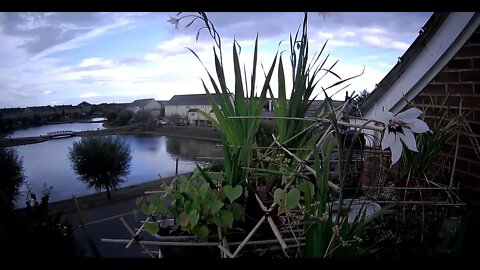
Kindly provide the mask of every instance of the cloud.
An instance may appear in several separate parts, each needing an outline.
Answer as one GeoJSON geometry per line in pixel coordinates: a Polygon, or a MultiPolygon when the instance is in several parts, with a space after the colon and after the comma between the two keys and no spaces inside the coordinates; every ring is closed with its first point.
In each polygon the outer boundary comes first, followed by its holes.
{"type": "Polygon", "coordinates": [[[101,96],[97,93],[93,92],[88,92],[86,93],[85,93],[79,96],[81,98],[85,98],[94,97],[101,96]]]}
{"type": "Polygon", "coordinates": [[[42,93],[46,95],[53,93],[54,92],[50,90],[46,90],[42,93]]]}
{"type": "Polygon", "coordinates": [[[409,44],[400,41],[396,41],[389,38],[380,37],[374,36],[364,36],[362,39],[369,45],[385,48],[389,48],[401,50],[405,51],[409,46],[409,44]]]}
{"type": "Polygon", "coordinates": [[[21,13],[16,12],[2,13],[2,34],[11,37],[21,38],[22,42],[16,48],[23,50],[28,54],[33,56],[43,52],[46,55],[53,52],[75,48],[79,46],[83,43],[107,31],[124,26],[130,23],[130,16],[126,16],[120,13],[103,13],[81,12],[55,13],[23,12],[21,13]]]}

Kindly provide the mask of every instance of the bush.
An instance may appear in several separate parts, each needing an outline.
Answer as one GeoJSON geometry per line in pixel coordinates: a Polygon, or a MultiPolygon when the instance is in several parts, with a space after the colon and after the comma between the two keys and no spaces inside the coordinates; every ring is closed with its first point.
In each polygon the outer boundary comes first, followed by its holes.
{"type": "Polygon", "coordinates": [[[106,117],[108,121],[112,121],[116,120],[118,116],[118,112],[116,111],[110,111],[106,113],[106,117]]]}
{"type": "Polygon", "coordinates": [[[125,109],[126,110],[122,110],[118,115],[117,120],[117,124],[120,125],[127,125],[132,118],[133,116],[133,112],[125,109]]]}
{"type": "Polygon", "coordinates": [[[150,111],[144,110],[140,110],[136,112],[134,116],[134,121],[137,123],[148,123],[153,121],[153,115],[150,111]]]}

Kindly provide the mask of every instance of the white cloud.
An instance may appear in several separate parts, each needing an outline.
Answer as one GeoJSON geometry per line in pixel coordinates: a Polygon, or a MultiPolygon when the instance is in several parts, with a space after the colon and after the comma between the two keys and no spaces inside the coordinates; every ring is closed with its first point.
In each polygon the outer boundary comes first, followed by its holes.
{"type": "Polygon", "coordinates": [[[373,46],[385,48],[389,48],[401,50],[405,50],[409,48],[409,44],[400,41],[396,41],[389,38],[374,36],[365,36],[364,35],[363,40],[366,44],[373,46]]]}
{"type": "Polygon", "coordinates": [[[85,93],[79,96],[81,98],[85,98],[94,97],[101,96],[98,93],[94,92],[88,92],[86,93],[85,93]]]}
{"type": "Polygon", "coordinates": [[[333,33],[325,32],[321,32],[321,31],[317,33],[319,37],[329,39],[333,38],[335,35],[333,33]]]}
{"type": "Polygon", "coordinates": [[[47,90],[42,93],[46,95],[53,93],[52,92],[51,90],[47,90]]]}
{"type": "Polygon", "coordinates": [[[88,59],[84,59],[79,65],[79,67],[84,67],[99,66],[110,67],[114,65],[113,61],[108,59],[100,58],[86,58],[88,59]]]}

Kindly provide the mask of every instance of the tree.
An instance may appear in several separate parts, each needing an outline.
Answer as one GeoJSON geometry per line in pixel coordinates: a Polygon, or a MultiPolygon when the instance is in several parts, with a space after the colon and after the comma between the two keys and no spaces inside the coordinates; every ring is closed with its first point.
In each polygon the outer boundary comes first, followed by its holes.
{"type": "Polygon", "coordinates": [[[0,132],[3,131],[7,130],[6,129],[6,123],[4,119],[2,117],[0,113],[0,132]]]}
{"type": "Polygon", "coordinates": [[[370,92],[369,92],[365,89],[358,92],[360,93],[354,96],[354,102],[355,104],[359,104],[363,102],[370,94],[370,92]]]}
{"type": "Polygon", "coordinates": [[[153,115],[150,111],[144,110],[140,110],[136,112],[134,116],[134,121],[137,123],[148,123],[153,121],[153,115]]]}
{"type": "Polygon", "coordinates": [[[13,209],[14,202],[17,198],[19,194],[18,189],[24,180],[23,169],[23,165],[22,161],[18,156],[16,151],[12,148],[8,148],[0,147],[0,203],[2,211],[5,207],[9,209],[13,209]]]}
{"type": "Polygon", "coordinates": [[[118,113],[117,111],[109,111],[106,113],[106,117],[108,121],[113,121],[117,119],[118,113]]]}
{"type": "Polygon", "coordinates": [[[131,120],[133,116],[133,112],[129,110],[125,109],[126,110],[122,110],[118,115],[117,119],[117,123],[120,125],[127,125],[130,120],[131,120]]]}
{"type": "Polygon", "coordinates": [[[89,187],[95,187],[98,191],[105,187],[108,199],[111,199],[110,189],[115,188],[124,181],[123,176],[128,175],[130,167],[131,155],[131,151],[129,145],[125,144],[120,138],[113,139],[112,137],[84,137],[81,141],[75,142],[69,152],[69,158],[75,171],[83,182],[87,183],[89,187]]]}
{"type": "Polygon", "coordinates": [[[182,117],[178,114],[173,114],[167,117],[167,118],[170,123],[175,124],[179,122],[181,118],[182,117]]]}

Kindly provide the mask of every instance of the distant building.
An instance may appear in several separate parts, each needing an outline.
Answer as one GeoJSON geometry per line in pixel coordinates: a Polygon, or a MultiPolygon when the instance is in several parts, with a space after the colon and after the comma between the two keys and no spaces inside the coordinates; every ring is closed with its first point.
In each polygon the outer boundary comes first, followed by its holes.
{"type": "Polygon", "coordinates": [[[24,108],[3,108],[5,109],[0,109],[0,115],[4,120],[11,119],[15,121],[20,121],[23,115],[24,108]]]}
{"type": "Polygon", "coordinates": [[[150,99],[142,99],[136,100],[129,105],[128,104],[127,109],[132,111],[135,113],[140,110],[146,110],[152,112],[152,113],[155,117],[159,117],[161,114],[161,104],[153,98],[148,98],[150,99]]]}
{"type": "MultiPolygon", "coordinates": [[[[210,116],[214,116],[213,110],[210,104],[208,99],[207,94],[191,94],[189,95],[176,95],[172,97],[168,103],[165,108],[165,116],[168,117],[176,114],[180,116],[180,122],[191,125],[200,126],[208,126],[209,124],[207,118],[200,112],[202,111],[210,116]]],[[[221,96],[217,94],[212,94],[213,99],[215,100],[217,104],[221,104],[221,96]]],[[[230,95],[230,99],[231,99],[233,103],[233,95],[230,95]]]]}
{"type": "Polygon", "coordinates": [[[68,117],[72,117],[75,113],[79,113],[77,114],[80,115],[82,110],[81,109],[80,107],[69,105],[58,105],[54,106],[54,108],[56,111],[58,113],[62,116],[68,117]]]}
{"type": "Polygon", "coordinates": [[[80,108],[80,111],[82,115],[86,115],[91,114],[92,110],[92,105],[89,103],[85,101],[84,101],[79,104],[76,106],[80,108]]]}
{"type": "Polygon", "coordinates": [[[24,109],[22,114],[22,118],[27,119],[32,119],[36,115],[40,116],[41,119],[49,119],[55,116],[56,111],[55,108],[49,105],[50,106],[40,106],[28,107],[24,109]]]}

